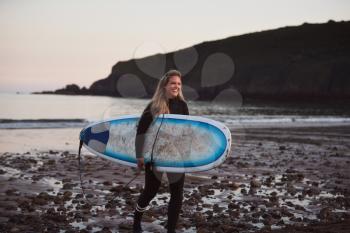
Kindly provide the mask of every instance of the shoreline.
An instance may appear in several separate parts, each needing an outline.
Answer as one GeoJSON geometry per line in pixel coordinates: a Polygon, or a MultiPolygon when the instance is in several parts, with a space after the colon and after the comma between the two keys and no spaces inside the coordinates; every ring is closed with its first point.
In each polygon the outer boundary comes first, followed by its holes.
{"type": "MultiPolygon", "coordinates": [[[[281,106],[286,106],[308,107],[312,106],[321,107],[328,107],[332,106],[341,107],[347,107],[350,102],[350,97],[345,95],[345,98],[340,96],[335,96],[333,100],[328,96],[322,96],[318,97],[312,96],[307,96],[302,98],[290,97],[284,99],[280,97],[278,99],[276,96],[265,98],[262,96],[252,98],[248,97],[243,99],[243,106],[257,106],[261,107],[274,106],[280,107],[281,106]]],[[[75,96],[98,97],[102,97],[136,100],[151,100],[152,96],[144,97],[145,98],[126,97],[113,95],[101,94],[87,94],[59,93],[47,92],[43,91],[41,92],[31,92],[27,93],[23,92],[0,92],[0,94],[30,95],[40,95],[67,96],[75,96]]],[[[189,99],[188,101],[203,102],[212,102],[213,100],[208,99],[198,100],[189,99]]],[[[222,103],[227,103],[227,101],[223,101],[222,103]]]]}
{"type": "MultiPolygon", "coordinates": [[[[20,153],[55,150],[60,152],[67,151],[74,153],[78,151],[79,141],[79,135],[82,128],[72,127],[70,128],[20,128],[0,129],[0,153],[10,152],[13,153],[20,153]]],[[[350,127],[350,123],[339,123],[324,125],[317,123],[318,124],[301,125],[294,124],[266,125],[251,125],[241,124],[229,127],[233,138],[235,137],[240,138],[248,136],[251,138],[259,138],[262,140],[269,140],[273,139],[279,141],[283,141],[283,139],[273,136],[271,137],[267,134],[274,134],[274,135],[280,131],[286,131],[296,133],[303,131],[307,135],[311,132],[318,132],[327,133],[329,129],[338,131],[345,134],[350,127]],[[264,130],[269,132],[264,135],[264,130]]],[[[303,140],[298,140],[292,139],[292,141],[301,141],[303,140]]],[[[326,139],[330,141],[334,139],[326,139]]],[[[287,135],[283,137],[289,137],[287,135]]]]}

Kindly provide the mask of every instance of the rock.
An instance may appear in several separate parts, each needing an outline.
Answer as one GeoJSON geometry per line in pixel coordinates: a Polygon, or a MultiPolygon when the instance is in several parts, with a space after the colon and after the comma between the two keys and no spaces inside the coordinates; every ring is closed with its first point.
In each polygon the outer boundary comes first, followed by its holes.
{"type": "Polygon", "coordinates": [[[264,216],[263,223],[264,225],[271,226],[274,222],[272,217],[270,216],[266,216],[265,218],[264,216]]]}
{"type": "Polygon", "coordinates": [[[253,188],[260,188],[261,187],[261,183],[257,180],[256,179],[252,179],[250,183],[250,186],[253,188]]]}
{"type": "Polygon", "coordinates": [[[18,207],[22,209],[22,211],[26,211],[31,212],[35,210],[33,206],[26,200],[20,200],[18,206],[18,207]]]}
{"type": "Polygon", "coordinates": [[[299,205],[295,205],[295,209],[298,210],[306,211],[305,210],[305,208],[303,206],[299,205]]]}
{"type": "Polygon", "coordinates": [[[114,209],[117,205],[117,201],[109,201],[105,206],[106,209],[114,209]]]}
{"type": "Polygon", "coordinates": [[[297,171],[292,168],[288,168],[286,171],[286,173],[297,173],[297,171]]]}
{"type": "Polygon", "coordinates": [[[104,228],[100,231],[98,232],[101,233],[112,233],[112,231],[107,227],[102,227],[104,228]]]}
{"type": "Polygon", "coordinates": [[[240,187],[239,186],[238,184],[233,182],[234,183],[230,183],[226,185],[226,187],[231,189],[232,190],[236,190],[240,187]]]}
{"type": "Polygon", "coordinates": [[[278,220],[282,218],[282,215],[280,211],[276,210],[277,211],[271,211],[268,213],[272,216],[271,217],[278,220]]]}
{"type": "Polygon", "coordinates": [[[294,217],[294,214],[290,212],[289,211],[286,207],[282,207],[284,208],[281,208],[281,215],[287,217],[294,217]]]}
{"type": "Polygon", "coordinates": [[[147,222],[150,223],[156,220],[155,219],[153,216],[148,215],[144,215],[142,219],[143,222],[147,222]]]}
{"type": "Polygon", "coordinates": [[[37,196],[32,199],[32,203],[34,204],[41,205],[47,205],[50,200],[53,200],[53,197],[49,195],[49,194],[45,192],[42,192],[37,195],[37,196]]]}
{"type": "Polygon", "coordinates": [[[246,195],[247,194],[247,190],[243,188],[242,187],[241,192],[242,194],[246,195]]]}
{"type": "Polygon", "coordinates": [[[267,178],[266,179],[264,182],[264,185],[269,186],[267,187],[271,187],[272,182],[274,179],[274,177],[270,176],[267,178]]]}
{"type": "Polygon", "coordinates": [[[287,200],[286,205],[290,207],[294,207],[294,204],[292,202],[288,201],[287,200]]]}
{"type": "Polygon", "coordinates": [[[68,210],[62,205],[58,207],[57,210],[58,211],[66,212],[64,211],[68,210]]]}
{"type": "Polygon", "coordinates": [[[208,189],[206,192],[206,195],[214,195],[215,193],[216,192],[212,189],[208,189]]]}
{"type": "Polygon", "coordinates": [[[48,201],[42,198],[36,197],[34,197],[32,201],[33,204],[40,205],[47,205],[48,203],[48,201]]]}
{"type": "Polygon", "coordinates": [[[83,194],[79,194],[81,193],[77,194],[76,193],[75,199],[78,199],[83,198],[83,194]]]}
{"type": "Polygon", "coordinates": [[[118,193],[118,194],[123,192],[124,191],[124,187],[121,185],[113,187],[110,189],[111,192],[118,193]]]}
{"type": "Polygon", "coordinates": [[[122,230],[132,230],[133,227],[132,222],[123,222],[119,224],[119,229],[122,230]]]}
{"type": "Polygon", "coordinates": [[[201,200],[202,197],[201,196],[199,193],[193,193],[191,197],[198,201],[201,200]]]}
{"type": "Polygon", "coordinates": [[[6,195],[10,196],[16,194],[16,193],[18,190],[14,188],[6,190],[5,194],[6,192],[6,195]]]}
{"type": "Polygon", "coordinates": [[[63,156],[68,156],[69,155],[69,151],[65,151],[63,152],[62,153],[63,156]]]}
{"type": "Polygon", "coordinates": [[[52,159],[51,159],[46,163],[49,165],[55,165],[56,161],[52,159]]]}
{"type": "Polygon", "coordinates": [[[64,183],[63,187],[61,188],[64,189],[72,189],[75,185],[71,183],[64,183]]]}
{"type": "Polygon", "coordinates": [[[92,206],[90,203],[86,203],[80,207],[82,208],[80,209],[89,210],[93,207],[92,206]]]}
{"type": "Polygon", "coordinates": [[[70,200],[72,196],[72,192],[70,191],[65,191],[63,195],[64,202],[65,201],[70,200]]]}
{"type": "Polygon", "coordinates": [[[330,207],[324,207],[326,208],[322,208],[319,213],[319,218],[322,220],[327,220],[325,221],[329,220],[329,219],[331,215],[332,211],[330,207]]]}
{"type": "Polygon", "coordinates": [[[212,205],[208,203],[203,203],[202,206],[204,208],[212,208],[212,205]]]}
{"type": "Polygon", "coordinates": [[[112,182],[110,181],[105,181],[104,180],[103,185],[107,186],[111,186],[112,184],[112,182]]]}
{"type": "Polygon", "coordinates": [[[239,210],[240,208],[241,207],[237,204],[235,203],[229,203],[228,206],[229,209],[234,209],[239,210]]]}
{"type": "Polygon", "coordinates": [[[282,150],[286,150],[286,147],[284,146],[279,146],[279,150],[284,151],[282,150]]]}
{"type": "MultiPolygon", "coordinates": [[[[62,181],[62,183],[68,183],[72,182],[72,179],[70,178],[64,178],[62,181]]],[[[62,175],[62,174],[61,173],[61,175],[62,175]]]]}
{"type": "Polygon", "coordinates": [[[205,224],[206,223],[206,219],[205,218],[202,214],[203,213],[198,213],[198,212],[194,214],[194,220],[197,228],[205,224]]]}
{"type": "Polygon", "coordinates": [[[207,227],[204,226],[202,227],[197,228],[197,233],[210,233],[213,231],[209,231],[207,228],[207,227]]]}
{"type": "Polygon", "coordinates": [[[20,228],[16,227],[12,227],[9,232],[13,233],[16,232],[21,232],[22,230],[20,228]]]}
{"type": "Polygon", "coordinates": [[[292,185],[294,184],[288,183],[287,184],[287,191],[290,195],[294,196],[297,192],[294,186],[292,185]]]}
{"type": "Polygon", "coordinates": [[[320,193],[320,189],[317,187],[313,186],[309,188],[308,188],[305,190],[303,192],[304,195],[307,195],[311,197],[312,196],[321,194],[320,193]]]}
{"type": "Polygon", "coordinates": [[[303,181],[304,177],[304,174],[300,173],[297,174],[297,179],[299,182],[303,181]]]}
{"type": "Polygon", "coordinates": [[[216,213],[220,213],[225,209],[223,207],[219,207],[219,205],[218,204],[214,204],[213,207],[213,212],[216,213]]]}
{"type": "Polygon", "coordinates": [[[267,208],[268,207],[278,206],[279,204],[278,197],[276,196],[272,196],[270,198],[269,196],[269,201],[270,202],[266,203],[267,208]]]}
{"type": "Polygon", "coordinates": [[[80,212],[76,212],[74,215],[74,219],[82,219],[83,218],[83,214],[80,212]]]}
{"type": "Polygon", "coordinates": [[[227,224],[223,224],[221,227],[224,233],[225,232],[237,232],[235,228],[232,226],[227,224]]]}
{"type": "Polygon", "coordinates": [[[257,189],[255,188],[250,188],[248,192],[250,195],[255,195],[257,193],[257,189]]]}

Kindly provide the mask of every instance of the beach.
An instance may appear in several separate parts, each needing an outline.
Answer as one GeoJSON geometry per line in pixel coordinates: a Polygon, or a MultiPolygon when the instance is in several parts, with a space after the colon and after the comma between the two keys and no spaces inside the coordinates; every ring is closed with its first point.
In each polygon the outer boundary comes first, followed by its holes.
{"type": "Polygon", "coordinates": [[[240,1],[197,2],[159,1],[79,1],[1,1],[0,111],[0,233],[116,233],[139,232],[139,214],[135,213],[145,210],[141,224],[143,233],[166,233],[170,212],[169,232],[173,233],[173,223],[177,222],[176,233],[350,233],[350,22],[349,17],[350,1],[240,1]],[[159,171],[186,172],[183,184],[183,175],[149,174],[158,167],[159,171]],[[136,168],[140,165],[139,157],[144,157],[145,166],[150,165],[150,171],[136,168]],[[159,178],[162,185],[148,206],[144,206],[159,184],[159,178]],[[147,176],[147,188],[145,192],[145,176],[147,176]]]}
{"type": "MultiPolygon", "coordinates": [[[[350,172],[350,124],[338,125],[291,127],[244,127],[230,128],[233,142],[230,156],[220,167],[204,172],[186,174],[183,206],[178,225],[177,232],[350,232],[350,172]]],[[[63,128],[59,129],[0,129],[0,136],[0,232],[131,232],[134,207],[143,185],[143,172],[128,186],[124,186],[138,173],[135,169],[117,164],[95,156],[83,148],[82,155],[82,176],[86,197],[82,193],[79,178],[79,171],[77,151],[80,128],[63,128]]],[[[167,204],[169,200],[168,185],[164,175],[161,189],[144,216],[142,225],[145,232],[166,232],[164,228],[167,217],[167,204]]]]}

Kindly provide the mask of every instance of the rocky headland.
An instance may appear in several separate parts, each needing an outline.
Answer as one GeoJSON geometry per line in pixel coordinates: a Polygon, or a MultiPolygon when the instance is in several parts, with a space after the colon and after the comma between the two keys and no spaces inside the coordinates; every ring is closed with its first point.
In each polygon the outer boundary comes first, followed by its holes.
{"type": "Polygon", "coordinates": [[[81,88],[74,84],[68,85],[64,88],[54,91],[46,91],[41,93],[92,95],[147,98],[152,95],[161,76],[166,70],[175,68],[181,71],[184,75],[183,81],[185,94],[191,99],[202,100],[213,100],[226,90],[233,89],[241,95],[243,100],[302,101],[331,101],[338,100],[342,101],[350,99],[350,41],[350,21],[335,22],[331,20],[326,23],[316,24],[305,23],[299,26],[289,26],[272,30],[251,33],[208,42],[204,42],[185,49],[164,54],[157,54],[143,58],[117,62],[108,77],[96,81],[88,88],[81,88]]]}

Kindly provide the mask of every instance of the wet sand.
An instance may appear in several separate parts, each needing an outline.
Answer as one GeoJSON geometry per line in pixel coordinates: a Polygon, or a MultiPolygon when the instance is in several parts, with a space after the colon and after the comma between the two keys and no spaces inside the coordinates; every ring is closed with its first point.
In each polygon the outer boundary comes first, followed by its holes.
{"type": "MultiPolygon", "coordinates": [[[[204,172],[187,174],[185,183],[183,207],[178,226],[178,232],[343,232],[350,232],[350,126],[328,127],[268,128],[248,128],[230,129],[233,133],[233,142],[231,156],[218,168],[204,172]]],[[[80,188],[76,147],[79,129],[33,129],[29,130],[0,130],[0,232],[130,232],[134,206],[143,185],[142,173],[126,188],[126,183],[135,176],[136,170],[94,156],[83,149],[83,179],[88,199],[84,199],[80,188]]],[[[168,185],[164,175],[164,181],[158,194],[143,219],[143,228],[145,232],[165,232],[164,227],[167,217],[167,204],[169,200],[168,185]]]]}

